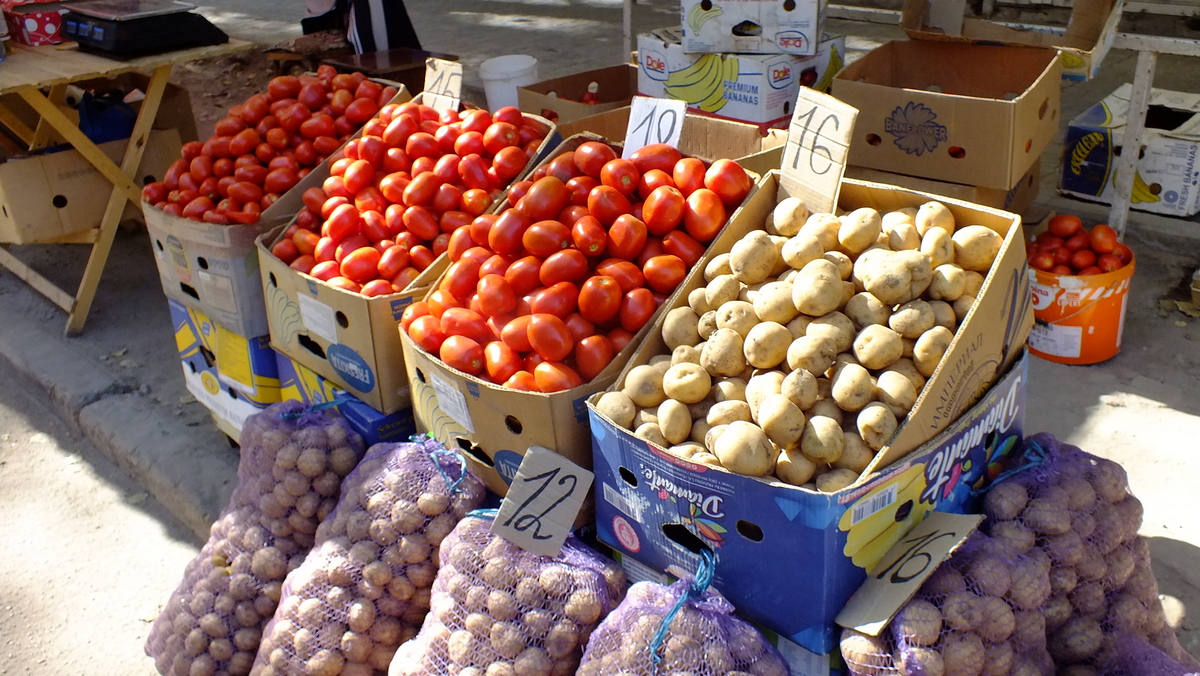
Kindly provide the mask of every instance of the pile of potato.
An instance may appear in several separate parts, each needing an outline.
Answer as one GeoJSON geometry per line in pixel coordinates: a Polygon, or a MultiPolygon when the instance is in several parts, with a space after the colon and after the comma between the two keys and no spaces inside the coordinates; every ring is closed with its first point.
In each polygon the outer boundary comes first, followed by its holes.
{"type": "Polygon", "coordinates": [[[578,676],[649,676],[654,673],[699,676],[725,676],[731,674],[743,674],[757,676],[787,676],[788,670],[778,653],[752,625],[734,615],[732,605],[716,592],[709,590],[700,597],[686,602],[672,621],[657,651],[662,660],[656,669],[650,653],[655,637],[667,615],[691,583],[688,579],[669,586],[640,581],[631,587],[624,601],[599,625],[589,641],[578,671],[578,676]]]}
{"type": "Polygon", "coordinates": [[[1025,556],[1017,555],[1006,544],[977,532],[948,560],[942,563],[916,594],[894,616],[884,637],[874,637],[851,630],[844,630],[839,647],[851,673],[858,676],[1052,676],[1055,669],[1046,648],[1045,604],[1051,593],[1049,558],[1037,551],[1025,556]]]}
{"type": "Polygon", "coordinates": [[[882,214],[866,207],[838,216],[826,213],[810,214],[800,200],[788,197],[778,204],[765,230],[751,232],[708,263],[703,274],[708,285],[690,292],[686,305],[669,311],[661,334],[672,354],[656,356],[627,373],[622,390],[604,394],[596,406],[602,414],[640,437],[695,462],[829,492],[851,485],[892,437],[947,350],[957,326],[968,313],[1003,242],[1003,235],[985,226],[957,223],[949,209],[938,201],[882,214]]]}
{"type": "Polygon", "coordinates": [[[559,557],[536,556],[491,533],[491,518],[467,518],[442,542],[441,565],[434,585],[430,612],[418,636],[400,647],[392,661],[389,676],[570,676],[576,672],[584,646],[599,621],[615,608],[624,594],[626,582],[623,570],[569,536],[559,557]]]}
{"type": "Polygon", "coordinates": [[[247,420],[242,433],[239,482],[224,513],[212,527],[209,541],[185,570],[184,578],[153,625],[145,648],[164,676],[203,676],[226,673],[236,676],[250,674],[263,628],[276,611],[286,574],[300,566],[313,543],[318,524],[336,506],[343,478],[354,469],[363,453],[363,442],[336,413],[308,412],[293,420],[289,415],[303,413],[305,406],[295,401],[274,405],[247,420]]]}

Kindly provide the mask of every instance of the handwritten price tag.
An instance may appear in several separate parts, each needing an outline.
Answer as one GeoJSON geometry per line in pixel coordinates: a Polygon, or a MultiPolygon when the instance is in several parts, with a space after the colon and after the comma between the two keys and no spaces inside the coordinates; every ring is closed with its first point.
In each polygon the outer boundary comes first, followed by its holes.
{"type": "Polygon", "coordinates": [[[545,448],[534,446],[526,453],[502,503],[492,528],[493,532],[535,554],[554,557],[559,554],[593,481],[593,473],[576,465],[569,460],[545,448]]]}
{"type": "Polygon", "coordinates": [[[983,519],[982,515],[963,515],[934,512],[902,538],[868,574],[868,578],[852,596],[835,620],[837,624],[877,637],[895,614],[916,592],[942,561],[955,551],[978,526],[983,519]]]}
{"type": "Polygon", "coordinates": [[[802,86],[788,131],[788,139],[784,149],[781,171],[781,182],[792,196],[799,197],[812,212],[834,212],[858,110],[828,95],[802,86]]]}
{"type": "Polygon", "coordinates": [[[425,89],[423,98],[425,103],[440,112],[447,110],[455,110],[459,107],[461,98],[463,67],[461,63],[448,61],[431,57],[426,59],[425,89]]]}
{"type": "Polygon", "coordinates": [[[673,147],[678,147],[686,111],[686,102],[679,100],[636,96],[632,99],[622,156],[626,160],[633,152],[644,146],[657,143],[665,143],[673,147]]]}

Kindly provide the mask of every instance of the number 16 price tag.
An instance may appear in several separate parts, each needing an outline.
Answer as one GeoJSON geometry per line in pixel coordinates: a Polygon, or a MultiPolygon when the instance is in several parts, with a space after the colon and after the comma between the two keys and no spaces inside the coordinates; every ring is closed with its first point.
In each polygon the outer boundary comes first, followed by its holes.
{"type": "Polygon", "coordinates": [[[457,110],[461,97],[463,67],[461,63],[431,57],[426,59],[426,71],[424,83],[424,103],[440,113],[449,110],[457,110]]]}
{"type": "Polygon", "coordinates": [[[792,196],[799,197],[811,211],[832,213],[836,205],[858,110],[831,96],[802,86],[789,128],[781,168],[781,180],[792,196]]]}
{"type": "Polygon", "coordinates": [[[560,553],[564,542],[571,529],[594,478],[593,473],[578,466],[564,457],[542,447],[533,446],[525,455],[512,482],[492,526],[492,532],[535,554],[554,557],[560,553]]]}
{"type": "Polygon", "coordinates": [[[679,100],[635,96],[632,100],[622,155],[622,159],[628,159],[633,152],[644,146],[659,143],[665,143],[677,149],[686,112],[686,102],[679,100]]]}

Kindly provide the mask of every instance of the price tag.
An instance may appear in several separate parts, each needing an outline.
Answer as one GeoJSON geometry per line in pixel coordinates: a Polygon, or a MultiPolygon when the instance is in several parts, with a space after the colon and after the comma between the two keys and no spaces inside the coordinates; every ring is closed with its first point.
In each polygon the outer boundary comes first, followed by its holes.
{"type": "Polygon", "coordinates": [[[644,146],[656,143],[665,143],[673,147],[678,147],[686,111],[686,102],[679,100],[636,96],[632,99],[622,155],[627,160],[633,152],[644,146]]]}
{"type": "Polygon", "coordinates": [[[792,196],[799,197],[811,211],[832,213],[837,204],[838,195],[858,110],[828,95],[802,86],[788,132],[788,139],[784,149],[781,171],[781,182],[792,196]]]}
{"type": "Polygon", "coordinates": [[[461,63],[448,61],[431,57],[426,60],[425,86],[423,99],[425,104],[430,106],[440,113],[446,110],[455,110],[459,107],[461,98],[463,67],[461,63]]]}
{"type": "Polygon", "coordinates": [[[911,598],[942,561],[955,551],[978,526],[983,519],[983,515],[963,515],[934,512],[901,539],[868,574],[867,579],[851,597],[834,621],[838,624],[874,636],[878,636],[902,605],[911,598]]]}
{"type": "Polygon", "coordinates": [[[594,478],[593,473],[578,466],[567,459],[545,448],[534,446],[526,453],[502,503],[492,528],[493,532],[534,554],[554,557],[560,553],[594,478]]]}

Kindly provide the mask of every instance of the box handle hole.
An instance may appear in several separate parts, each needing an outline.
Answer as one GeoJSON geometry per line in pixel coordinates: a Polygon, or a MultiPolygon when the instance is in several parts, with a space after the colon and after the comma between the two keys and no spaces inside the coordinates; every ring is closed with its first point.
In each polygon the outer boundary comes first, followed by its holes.
{"type": "Polygon", "coordinates": [[[197,370],[194,364],[190,362],[186,362],[186,364],[188,368],[192,374],[196,374],[197,370]]]}
{"type": "Polygon", "coordinates": [[[795,0],[786,0],[783,4],[783,9],[788,12],[790,12],[794,10],[796,6],[795,0]]]}
{"type": "Polygon", "coordinates": [[[713,6],[712,0],[703,0],[700,4],[701,8],[705,11],[710,11],[713,6]]]}
{"type": "Polygon", "coordinates": [[[344,313],[338,310],[335,314],[335,319],[339,326],[344,329],[349,327],[348,319],[344,313]]]}
{"type": "Polygon", "coordinates": [[[894,518],[895,523],[900,523],[906,520],[911,513],[914,505],[912,500],[909,500],[897,506],[894,518]]]}
{"type": "Polygon", "coordinates": [[[689,529],[682,524],[674,523],[662,525],[662,531],[665,537],[693,553],[697,554],[703,550],[707,550],[711,551],[711,548],[707,545],[689,529]]]}
{"type": "Polygon", "coordinates": [[[65,207],[68,203],[67,198],[63,195],[59,194],[52,197],[52,203],[55,207],[60,209],[65,207]]]}
{"type": "Polygon", "coordinates": [[[180,288],[182,292],[195,299],[200,300],[198,293],[193,287],[187,284],[180,283],[180,288]]]}
{"type": "Polygon", "coordinates": [[[1038,119],[1044,119],[1046,113],[1047,113],[1049,105],[1048,98],[1040,105],[1038,112],[1038,119]]]}
{"type": "Polygon", "coordinates": [[[276,278],[273,272],[268,274],[269,284],[273,287],[278,287],[278,283],[276,278]]]}
{"type": "Polygon", "coordinates": [[[756,524],[743,520],[739,520],[736,524],[736,529],[738,533],[748,540],[755,542],[762,542],[764,535],[763,530],[756,524]]]}
{"type": "Polygon", "coordinates": [[[618,468],[618,473],[622,480],[628,485],[633,488],[638,487],[638,481],[636,476],[632,471],[625,467],[622,466],[618,468]]]}
{"type": "Polygon", "coordinates": [[[161,241],[159,240],[155,240],[155,244],[158,250],[161,252],[165,251],[165,249],[161,241]]]}
{"type": "Polygon", "coordinates": [[[414,371],[415,372],[417,380],[423,384],[426,384],[426,378],[423,372],[418,368],[414,371]]]}
{"type": "Polygon", "coordinates": [[[142,180],[144,186],[154,182],[158,179],[151,175],[145,175],[142,180]]]}
{"type": "Polygon", "coordinates": [[[964,148],[957,146],[952,146],[948,148],[948,154],[951,158],[958,159],[962,159],[966,157],[966,151],[964,148]]]}
{"type": "Polygon", "coordinates": [[[326,357],[324,350],[319,344],[306,335],[300,334],[297,339],[300,345],[316,356],[325,361],[326,357]]]}
{"type": "Polygon", "coordinates": [[[197,257],[197,263],[200,268],[205,270],[209,269],[209,265],[205,257],[197,257]]]}
{"type": "Polygon", "coordinates": [[[492,468],[496,467],[494,461],[489,457],[483,451],[478,445],[473,443],[468,439],[461,437],[457,437],[454,442],[464,451],[486,466],[492,468]]]}
{"type": "Polygon", "coordinates": [[[199,349],[200,354],[202,355],[208,367],[211,367],[215,365],[215,356],[213,352],[206,347],[202,346],[199,349]]]}
{"type": "Polygon", "coordinates": [[[518,435],[522,434],[523,430],[523,424],[515,417],[511,415],[505,416],[505,425],[511,433],[518,435]]]}
{"type": "Polygon", "coordinates": [[[879,135],[872,133],[866,135],[865,139],[868,144],[873,146],[877,146],[881,145],[882,141],[881,137],[879,135]]]}

